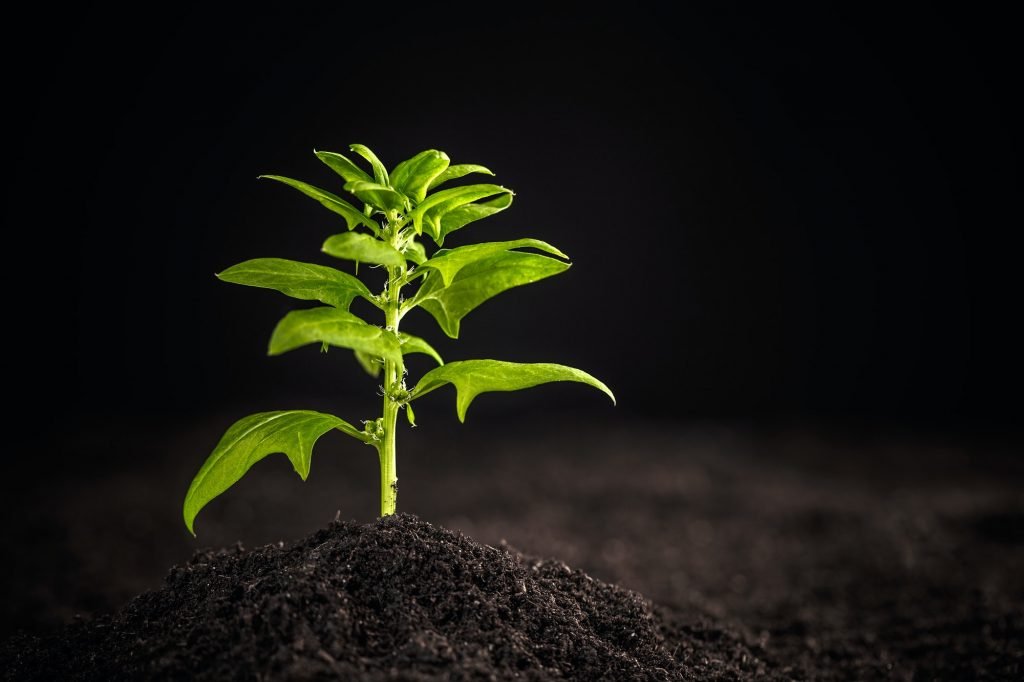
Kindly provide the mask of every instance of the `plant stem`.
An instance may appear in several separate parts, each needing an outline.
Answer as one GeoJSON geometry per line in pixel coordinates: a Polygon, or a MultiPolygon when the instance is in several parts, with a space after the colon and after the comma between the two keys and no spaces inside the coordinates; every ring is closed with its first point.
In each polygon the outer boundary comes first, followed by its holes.
{"type": "MultiPolygon", "coordinates": [[[[393,515],[396,510],[398,489],[397,484],[396,440],[397,420],[400,404],[393,399],[392,392],[400,383],[404,377],[404,363],[385,360],[383,376],[384,381],[383,414],[384,440],[378,448],[380,467],[381,503],[381,517],[393,515]]],[[[400,294],[406,267],[394,268],[388,267],[388,284],[385,294],[385,308],[386,328],[397,335],[400,318],[400,294]]],[[[393,246],[398,246],[399,230],[396,225],[389,240],[393,246]]]]}

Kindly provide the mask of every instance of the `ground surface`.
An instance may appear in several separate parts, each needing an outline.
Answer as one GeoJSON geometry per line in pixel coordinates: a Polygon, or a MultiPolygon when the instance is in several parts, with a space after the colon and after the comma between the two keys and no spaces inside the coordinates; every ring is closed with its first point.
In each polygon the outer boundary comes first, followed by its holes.
{"type": "MultiPolygon", "coordinates": [[[[555,558],[602,581],[641,593],[651,606],[609,587],[604,593],[607,613],[633,603],[629,624],[647,624],[646,649],[631,650],[609,634],[609,661],[632,658],[670,678],[891,679],[1015,679],[1024,674],[1024,454],[1004,441],[911,437],[861,430],[853,432],[678,427],[644,423],[596,424],[567,416],[556,430],[458,430],[453,425],[422,427],[407,435],[400,465],[401,505],[427,522],[466,534],[464,541],[506,567],[493,575],[514,575],[515,553],[500,546],[502,539],[530,556],[555,558]]],[[[342,518],[372,519],[376,487],[373,457],[342,442],[325,440],[315,456],[310,481],[301,484],[283,459],[263,461],[239,487],[199,515],[199,545],[182,531],[178,514],[181,494],[224,418],[134,451],[134,435],[105,430],[79,435],[71,446],[94,460],[54,473],[49,481],[26,479],[8,495],[5,547],[18,549],[4,564],[5,633],[20,629],[45,635],[77,613],[106,613],[144,591],[160,587],[170,565],[185,563],[196,546],[255,547],[282,539],[296,540],[326,526],[340,508],[342,518]]],[[[21,634],[3,647],[5,665],[47,642],[21,634]]],[[[422,651],[452,646],[470,637],[435,628],[422,651]]],[[[443,676],[468,661],[451,652],[453,665],[419,669],[428,678],[443,676]]],[[[541,671],[540,679],[573,671],[563,661],[541,671]]],[[[571,631],[571,619],[559,625],[573,642],[595,635],[571,631]]],[[[569,583],[553,581],[551,595],[564,595],[569,583]]],[[[167,585],[181,584],[179,569],[167,585]]]]}

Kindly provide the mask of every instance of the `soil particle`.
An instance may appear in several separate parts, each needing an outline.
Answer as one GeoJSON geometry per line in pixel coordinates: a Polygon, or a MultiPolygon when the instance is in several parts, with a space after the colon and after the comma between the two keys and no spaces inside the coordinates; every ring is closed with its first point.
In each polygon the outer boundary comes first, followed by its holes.
{"type": "Polygon", "coordinates": [[[25,635],[9,640],[0,654],[10,679],[365,679],[444,680],[483,679],[732,679],[766,674],[765,665],[739,635],[705,620],[687,620],[655,608],[638,594],[601,582],[560,562],[529,558],[504,545],[495,548],[403,514],[366,525],[337,522],[293,545],[272,544],[250,551],[241,548],[196,553],[187,564],[172,569],[161,589],[141,595],[113,615],[80,622],[42,639],[25,635]]]}

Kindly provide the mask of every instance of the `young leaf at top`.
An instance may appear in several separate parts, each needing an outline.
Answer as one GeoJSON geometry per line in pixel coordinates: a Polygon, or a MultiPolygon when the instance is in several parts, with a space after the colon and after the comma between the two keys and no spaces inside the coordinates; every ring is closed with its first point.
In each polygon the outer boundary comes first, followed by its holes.
{"type": "Polygon", "coordinates": [[[351,313],[332,307],[321,307],[290,312],[279,322],[272,333],[268,351],[270,355],[278,355],[312,343],[317,343],[357,350],[400,363],[402,355],[399,341],[394,333],[366,323],[351,313]]]}
{"type": "Polygon", "coordinates": [[[473,244],[452,249],[439,251],[421,266],[439,271],[445,286],[450,285],[453,279],[463,267],[477,261],[505,251],[523,248],[533,248],[567,259],[566,255],[552,245],[540,240],[527,238],[511,241],[473,244]]]}
{"type": "Polygon", "coordinates": [[[427,372],[412,391],[414,400],[447,383],[454,384],[457,392],[457,411],[460,421],[464,421],[469,406],[477,395],[487,392],[514,391],[552,382],[568,381],[587,384],[605,393],[615,402],[615,396],[605,384],[584,371],[563,365],[548,363],[518,363],[490,360],[470,360],[453,362],[427,372]]]}
{"type": "Polygon", "coordinates": [[[433,189],[446,182],[460,178],[472,173],[478,173],[493,176],[493,172],[481,165],[469,164],[458,164],[450,166],[432,180],[428,187],[428,191],[433,189]]]}
{"type": "Polygon", "coordinates": [[[243,262],[228,268],[215,276],[223,281],[249,286],[276,290],[290,297],[302,300],[315,300],[347,311],[354,297],[360,296],[376,305],[373,295],[360,280],[348,274],[329,267],[277,258],[260,258],[243,262]]]}
{"type": "Polygon", "coordinates": [[[366,203],[383,210],[391,210],[404,211],[408,209],[408,201],[406,197],[389,187],[372,182],[358,181],[345,183],[344,189],[366,203]]]}
{"type": "Polygon", "coordinates": [[[411,304],[421,307],[433,316],[443,331],[451,338],[458,338],[461,319],[479,305],[496,295],[511,288],[535,282],[563,272],[569,268],[571,264],[541,255],[511,251],[505,251],[463,266],[455,276],[449,286],[445,286],[442,277],[434,271],[428,275],[411,304]]]}
{"type": "Polygon", "coordinates": [[[194,534],[193,526],[196,515],[208,503],[240,479],[254,464],[270,454],[280,452],[286,455],[301,478],[305,480],[308,476],[313,446],[322,435],[333,429],[338,429],[362,442],[366,442],[365,435],[350,424],[332,415],[311,411],[278,411],[253,414],[238,421],[229,428],[194,478],[184,500],[183,513],[185,524],[190,532],[194,534]]]}
{"type": "Polygon", "coordinates": [[[343,233],[329,238],[323,243],[322,252],[337,258],[394,267],[399,267],[405,263],[405,258],[396,249],[385,242],[376,239],[369,235],[361,233],[343,233]]]}
{"type": "Polygon", "coordinates": [[[343,217],[349,230],[353,230],[357,225],[362,224],[378,233],[380,225],[350,204],[339,197],[329,192],[300,181],[278,175],[261,175],[260,178],[272,179],[292,187],[321,203],[325,207],[343,217]]]}
{"type": "Polygon", "coordinates": [[[357,166],[345,156],[334,152],[314,151],[315,155],[323,162],[348,182],[361,181],[370,182],[374,179],[368,174],[357,166]]]}
{"type": "Polygon", "coordinates": [[[511,194],[511,190],[492,184],[478,184],[444,190],[430,195],[413,210],[408,214],[412,219],[417,234],[423,233],[425,227],[436,241],[439,237],[440,221],[444,215],[463,205],[499,194],[511,194]]]}
{"type": "Polygon", "coordinates": [[[366,146],[359,144],[352,144],[349,148],[371,163],[374,173],[374,178],[377,183],[386,186],[390,185],[388,173],[384,165],[372,151],[366,146]]]}
{"type": "Polygon", "coordinates": [[[391,183],[394,188],[417,203],[422,201],[431,183],[448,168],[450,160],[446,153],[435,150],[426,150],[409,159],[398,164],[391,174],[391,183]]]}

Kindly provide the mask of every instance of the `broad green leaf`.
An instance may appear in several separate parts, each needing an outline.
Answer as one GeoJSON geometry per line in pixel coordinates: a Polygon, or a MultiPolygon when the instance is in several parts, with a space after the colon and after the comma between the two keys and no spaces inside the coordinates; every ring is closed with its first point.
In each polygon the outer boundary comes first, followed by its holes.
{"type": "Polygon", "coordinates": [[[423,232],[425,224],[429,229],[431,236],[438,240],[441,217],[451,211],[472,202],[499,194],[510,194],[511,190],[492,184],[478,184],[444,190],[430,195],[413,210],[408,214],[412,218],[417,235],[423,232]]]}
{"type": "Polygon", "coordinates": [[[374,153],[366,146],[359,144],[352,144],[349,148],[361,156],[369,162],[373,168],[374,172],[374,178],[377,183],[386,186],[390,185],[388,173],[385,167],[374,153]]]}
{"type": "Polygon", "coordinates": [[[396,361],[401,359],[400,343],[393,333],[367,323],[350,313],[330,306],[290,312],[278,323],[272,334],[269,345],[269,355],[278,355],[309,344],[316,343],[352,349],[396,361]]]}
{"type": "Polygon", "coordinates": [[[381,360],[379,357],[356,350],[354,354],[357,361],[364,370],[372,377],[376,377],[380,375],[382,369],[381,360]]]}
{"type": "Polygon", "coordinates": [[[441,357],[434,348],[427,343],[424,339],[406,333],[400,332],[399,334],[401,341],[401,350],[403,355],[418,353],[426,354],[435,360],[439,365],[443,365],[444,363],[441,357]]]}
{"type": "Polygon", "coordinates": [[[606,385],[586,372],[563,365],[548,363],[516,363],[492,360],[470,360],[453,362],[427,372],[412,391],[414,400],[447,383],[453,384],[457,391],[457,411],[459,419],[464,422],[468,408],[477,395],[487,392],[515,391],[551,382],[567,381],[583,383],[594,387],[608,395],[615,402],[614,395],[606,385]]]}
{"type": "Polygon", "coordinates": [[[534,248],[567,259],[567,255],[544,241],[528,238],[511,241],[479,243],[441,251],[421,265],[436,270],[442,276],[444,286],[450,285],[453,279],[463,267],[469,264],[505,251],[523,248],[534,248]]]}
{"type": "Polygon", "coordinates": [[[314,151],[315,155],[323,162],[348,182],[359,181],[371,182],[373,178],[346,157],[340,154],[333,152],[314,151]]]}
{"type": "Polygon", "coordinates": [[[346,310],[357,295],[373,302],[373,296],[367,287],[358,279],[348,274],[329,267],[277,258],[261,258],[247,261],[230,267],[215,276],[224,281],[249,286],[272,289],[301,300],[316,300],[346,310]]]}
{"type": "Polygon", "coordinates": [[[361,262],[397,267],[404,265],[406,259],[395,248],[384,242],[364,233],[344,233],[328,238],[323,245],[322,251],[333,257],[361,262]]]}
{"type": "Polygon", "coordinates": [[[438,245],[442,244],[447,235],[471,223],[493,215],[506,209],[512,204],[514,194],[509,193],[484,202],[466,204],[447,213],[441,217],[438,229],[438,245]]]}
{"type": "Polygon", "coordinates": [[[571,264],[541,255],[511,251],[505,251],[464,266],[454,277],[450,285],[446,287],[441,276],[435,273],[429,273],[412,303],[423,308],[434,317],[443,331],[451,338],[458,338],[461,318],[492,297],[508,289],[538,281],[567,270],[571,264]]]}
{"type": "Polygon", "coordinates": [[[425,249],[422,243],[414,241],[409,241],[402,252],[406,259],[418,265],[424,263],[427,259],[425,249]]]}
{"type": "Polygon", "coordinates": [[[479,173],[494,176],[494,173],[488,169],[480,165],[470,164],[458,164],[450,166],[432,180],[428,187],[428,191],[446,182],[460,178],[472,173],[479,173]]]}
{"type": "Polygon", "coordinates": [[[184,500],[183,511],[184,522],[190,533],[195,534],[193,526],[196,515],[205,505],[225,491],[242,477],[254,464],[270,454],[281,452],[287,456],[295,470],[304,481],[308,477],[313,446],[322,435],[333,429],[337,429],[365,443],[365,435],[345,421],[331,415],[312,411],[276,411],[254,414],[237,421],[229,428],[194,478],[184,500]]]}
{"type": "Polygon", "coordinates": [[[271,179],[288,185],[308,196],[315,199],[330,210],[342,216],[345,220],[350,231],[358,225],[363,224],[378,232],[380,225],[350,204],[334,194],[297,180],[281,176],[271,175],[262,175],[261,178],[271,179]]]}
{"type": "Polygon", "coordinates": [[[423,201],[428,188],[435,179],[448,168],[450,161],[449,157],[443,152],[435,150],[427,150],[397,165],[391,174],[391,184],[397,190],[418,203],[423,201]]]}
{"type": "Polygon", "coordinates": [[[374,182],[354,181],[345,184],[344,189],[366,203],[383,210],[394,210],[403,211],[407,209],[407,198],[392,188],[374,182]]]}

